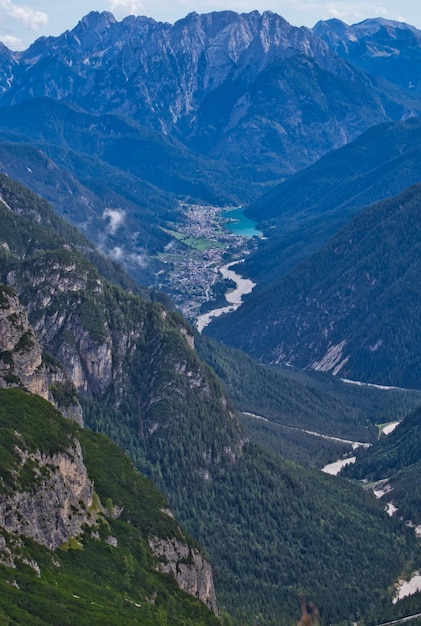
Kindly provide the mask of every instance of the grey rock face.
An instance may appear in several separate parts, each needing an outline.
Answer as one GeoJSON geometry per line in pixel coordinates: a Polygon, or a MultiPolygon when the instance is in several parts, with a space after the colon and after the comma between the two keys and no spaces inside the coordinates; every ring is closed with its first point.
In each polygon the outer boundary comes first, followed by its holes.
{"type": "Polygon", "coordinates": [[[3,289],[0,296],[0,386],[5,387],[15,386],[22,383],[29,391],[46,399],[48,398],[48,383],[45,368],[43,364],[40,347],[33,331],[30,327],[25,309],[15,297],[3,289]]]}
{"type": "Polygon", "coordinates": [[[157,569],[163,572],[172,574],[175,578],[180,588],[203,602],[217,615],[219,614],[213,582],[212,569],[209,563],[197,549],[193,549],[175,538],[162,539],[155,537],[149,537],[149,545],[153,554],[160,559],[157,569]]]}
{"type": "Polygon", "coordinates": [[[49,456],[38,453],[32,454],[22,451],[22,464],[29,459],[33,462],[34,472],[43,478],[32,492],[16,491],[11,494],[0,493],[0,524],[6,531],[26,536],[51,549],[55,549],[72,537],[76,537],[81,533],[82,525],[86,523],[92,523],[92,519],[87,514],[93,500],[93,485],[87,474],[87,470],[83,462],[81,448],[79,442],[75,441],[71,449],[66,453],[49,456]]]}
{"type": "Polygon", "coordinates": [[[50,386],[57,386],[66,387],[70,390],[74,386],[69,376],[58,362],[46,364],[43,360],[41,346],[32,328],[29,324],[27,312],[17,297],[11,290],[0,286],[0,387],[6,388],[20,386],[25,387],[28,391],[49,401],[53,404],[66,416],[83,425],[82,409],[75,396],[65,407],[55,400],[50,386]]]}

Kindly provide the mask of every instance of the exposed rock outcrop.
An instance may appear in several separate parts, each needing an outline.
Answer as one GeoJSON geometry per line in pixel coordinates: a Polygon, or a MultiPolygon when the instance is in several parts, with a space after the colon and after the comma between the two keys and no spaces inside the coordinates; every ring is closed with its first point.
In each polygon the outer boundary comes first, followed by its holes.
{"type": "Polygon", "coordinates": [[[0,386],[4,388],[20,385],[25,386],[29,391],[46,399],[48,398],[48,384],[45,367],[42,361],[41,349],[33,331],[29,324],[27,315],[24,308],[11,290],[2,287],[0,293],[0,386]]]}
{"type": "Polygon", "coordinates": [[[50,401],[66,416],[83,425],[82,410],[75,394],[73,383],[59,362],[43,355],[39,342],[28,320],[27,312],[11,288],[0,285],[0,387],[5,388],[23,386],[30,392],[50,401]]]}
{"type": "Polygon", "coordinates": [[[160,561],[157,566],[160,571],[172,574],[175,578],[180,588],[205,603],[215,614],[219,616],[215,593],[211,566],[200,551],[174,538],[162,539],[155,537],[149,537],[149,545],[152,552],[160,561]]]}
{"type": "Polygon", "coordinates": [[[29,454],[25,451],[21,451],[22,466],[29,464],[34,477],[29,491],[17,490],[11,493],[0,493],[0,526],[9,532],[28,537],[51,549],[55,549],[71,538],[80,535],[83,525],[92,523],[96,519],[88,513],[93,501],[94,489],[83,461],[81,447],[79,441],[74,441],[72,447],[66,452],[49,456],[38,453],[29,454]]]}

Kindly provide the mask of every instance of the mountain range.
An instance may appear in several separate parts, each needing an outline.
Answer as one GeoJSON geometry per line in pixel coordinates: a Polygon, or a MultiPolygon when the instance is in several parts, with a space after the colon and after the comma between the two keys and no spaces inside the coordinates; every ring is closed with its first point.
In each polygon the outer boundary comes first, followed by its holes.
{"type": "Polygon", "coordinates": [[[145,126],[178,138],[196,152],[240,166],[244,172],[252,170],[254,179],[269,181],[288,174],[314,161],[324,153],[343,144],[373,124],[420,113],[420,101],[415,94],[381,82],[338,57],[322,39],[309,29],[293,27],[280,16],[272,12],[240,14],[224,11],[201,15],[193,13],[172,25],[156,22],[148,18],[130,17],[118,23],[110,13],[90,13],[73,29],[58,37],[40,38],[27,50],[12,57],[4,52],[5,78],[2,84],[1,105],[18,103],[30,98],[45,96],[71,102],[92,113],[111,113],[128,116],[145,126]]]}
{"type": "Polygon", "coordinates": [[[421,34],[419,30],[406,23],[377,18],[368,19],[356,24],[348,25],[337,19],[318,22],[312,31],[323,39],[337,55],[368,72],[406,89],[417,92],[421,89],[421,78],[419,65],[421,34]]]}
{"type": "MultiPolygon", "coordinates": [[[[142,17],[129,17],[118,23],[110,13],[91,12],[75,28],[57,37],[40,38],[24,52],[14,53],[1,47],[2,80],[0,84],[2,170],[46,197],[62,215],[83,230],[96,245],[123,265],[139,283],[151,285],[163,267],[158,256],[172,240],[166,223],[182,220],[179,201],[224,205],[248,205],[269,188],[345,144],[376,124],[417,116],[421,111],[420,93],[347,61],[334,49],[323,28],[296,28],[272,12],[241,14],[228,11],[201,15],[192,13],[172,26],[142,17]]],[[[388,46],[402,31],[402,26],[388,22],[388,46]]],[[[419,31],[408,28],[415,38],[419,31]]]]}
{"type": "Polygon", "coordinates": [[[420,594],[392,605],[396,581],[420,566],[419,544],[412,526],[418,522],[420,368],[419,355],[419,148],[421,100],[417,65],[421,33],[411,26],[379,19],[348,26],[334,19],[311,28],[295,28],[273,12],[192,14],[172,25],[133,15],[119,22],[109,13],[92,12],[59,37],[40,38],[25,52],[14,53],[0,45],[0,421],[3,434],[0,455],[1,618],[7,623],[55,623],[61,613],[69,623],[120,623],[138,623],[290,626],[298,618],[300,593],[315,601],[325,624],[362,623],[371,626],[419,610],[420,594]],[[188,255],[188,247],[175,236],[189,218],[185,207],[244,205],[265,236],[234,251],[247,257],[238,271],[253,278],[258,285],[236,312],[216,319],[201,336],[176,309],[168,296],[151,288],[165,269],[162,252],[170,248],[188,255]],[[319,471],[324,465],[351,455],[356,445],[364,448],[344,480],[319,471]],[[380,484],[395,489],[399,515],[389,516],[371,490],[380,484]],[[69,474],[84,484],[79,500],[67,482],[69,474]],[[401,422],[389,439],[378,436],[384,424],[401,422]],[[52,485],[57,496],[52,503],[45,494],[52,485]]]}

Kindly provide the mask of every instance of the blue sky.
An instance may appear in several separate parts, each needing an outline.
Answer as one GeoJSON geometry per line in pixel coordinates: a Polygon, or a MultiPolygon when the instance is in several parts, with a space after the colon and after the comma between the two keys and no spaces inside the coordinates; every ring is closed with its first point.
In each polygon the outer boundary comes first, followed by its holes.
{"type": "Polygon", "coordinates": [[[248,12],[256,9],[260,11],[270,10],[279,14],[295,26],[313,26],[318,20],[336,17],[350,24],[372,17],[383,17],[394,20],[401,20],[421,29],[421,0],[379,0],[378,2],[369,0],[335,0],[326,2],[317,0],[249,0],[69,0],[0,0],[0,40],[13,50],[25,49],[39,36],[58,35],[68,29],[72,29],[82,17],[92,10],[103,11],[111,11],[118,20],[131,14],[148,16],[160,21],[174,22],[192,11],[203,13],[228,9],[240,12],[248,12]]]}

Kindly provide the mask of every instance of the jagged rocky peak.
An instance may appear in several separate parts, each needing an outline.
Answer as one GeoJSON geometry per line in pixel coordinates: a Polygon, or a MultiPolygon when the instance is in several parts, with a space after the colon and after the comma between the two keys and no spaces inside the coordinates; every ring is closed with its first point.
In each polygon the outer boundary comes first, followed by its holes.
{"type": "Polygon", "coordinates": [[[112,13],[107,11],[92,11],[82,18],[76,28],[82,28],[86,30],[101,32],[108,29],[111,26],[117,23],[117,21],[112,13]]]}

